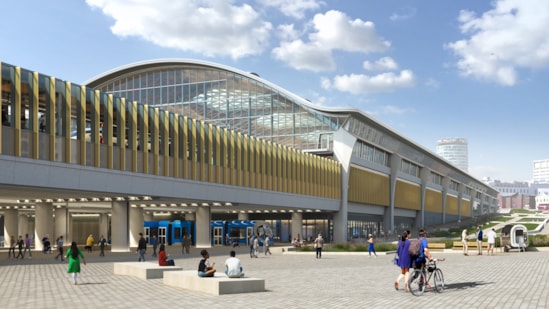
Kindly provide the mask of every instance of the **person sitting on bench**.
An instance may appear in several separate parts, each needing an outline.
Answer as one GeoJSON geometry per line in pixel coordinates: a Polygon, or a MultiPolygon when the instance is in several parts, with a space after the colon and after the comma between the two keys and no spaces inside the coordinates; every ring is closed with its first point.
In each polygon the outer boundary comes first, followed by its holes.
{"type": "Polygon", "coordinates": [[[230,252],[230,256],[225,262],[225,274],[230,278],[239,278],[244,277],[244,273],[242,272],[242,268],[241,263],[239,259],[235,257],[235,251],[233,250],[231,251],[230,252]]]}
{"type": "Polygon", "coordinates": [[[216,270],[212,267],[216,264],[215,263],[209,264],[209,254],[207,250],[203,249],[201,252],[202,259],[200,261],[198,269],[198,276],[201,277],[214,277],[216,270]]]}
{"type": "Polygon", "coordinates": [[[159,248],[158,257],[159,266],[175,266],[174,260],[173,259],[169,259],[169,253],[168,255],[165,251],[165,245],[163,244],[161,244],[159,248]]]}

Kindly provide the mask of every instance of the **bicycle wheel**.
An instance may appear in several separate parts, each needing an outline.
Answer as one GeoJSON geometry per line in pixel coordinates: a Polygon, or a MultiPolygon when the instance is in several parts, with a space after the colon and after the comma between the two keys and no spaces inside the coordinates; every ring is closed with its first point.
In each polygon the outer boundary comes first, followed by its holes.
{"type": "Polygon", "coordinates": [[[421,296],[425,290],[426,280],[425,274],[420,270],[416,270],[411,273],[408,284],[410,292],[415,296],[421,296]]]}
{"type": "Polygon", "coordinates": [[[434,270],[434,275],[433,273],[434,279],[435,291],[439,293],[442,293],[445,287],[443,274],[441,270],[437,268],[437,269],[434,270]]]}

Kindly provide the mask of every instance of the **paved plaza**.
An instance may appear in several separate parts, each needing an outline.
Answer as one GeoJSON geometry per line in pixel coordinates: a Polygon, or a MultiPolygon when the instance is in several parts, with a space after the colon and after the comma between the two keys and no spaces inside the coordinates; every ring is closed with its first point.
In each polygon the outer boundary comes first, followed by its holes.
{"type": "MultiPolygon", "coordinates": [[[[282,253],[280,248],[273,248],[274,254],[251,259],[247,247],[236,248],[247,276],[265,279],[266,292],[214,296],[209,294],[189,291],[163,285],[162,279],[144,280],[128,276],[113,275],[113,263],[119,261],[137,261],[136,253],[106,253],[106,257],[99,257],[99,250],[85,256],[88,262],[79,275],[77,285],[72,284],[70,277],[66,272],[67,263],[54,260],[55,254],[33,253],[33,259],[8,259],[6,250],[0,253],[0,308],[180,308],[200,305],[206,308],[356,308],[449,308],[549,308],[549,280],[549,252],[530,251],[525,253],[513,252],[478,256],[473,253],[468,256],[457,253],[434,253],[436,257],[447,259],[439,264],[444,273],[446,288],[443,293],[427,292],[422,296],[417,297],[399,290],[395,291],[393,283],[399,272],[398,268],[392,264],[392,256],[381,253],[377,258],[361,253],[324,253],[322,259],[316,259],[314,253],[282,253]]],[[[190,255],[182,255],[179,246],[167,249],[175,259],[176,264],[186,270],[196,269],[199,261],[199,249],[193,249],[190,255]]],[[[210,248],[211,262],[216,262],[216,268],[221,272],[230,248],[210,248]]],[[[152,260],[150,249],[146,255],[152,260]]]]}

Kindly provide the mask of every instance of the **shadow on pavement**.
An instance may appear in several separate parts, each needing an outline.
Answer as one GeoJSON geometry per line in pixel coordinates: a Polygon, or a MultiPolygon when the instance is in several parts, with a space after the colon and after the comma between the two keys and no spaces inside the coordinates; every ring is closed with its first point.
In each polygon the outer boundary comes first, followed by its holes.
{"type": "Polygon", "coordinates": [[[444,289],[447,290],[462,290],[470,288],[476,288],[474,287],[490,284],[495,284],[492,282],[461,282],[463,283],[459,283],[445,284],[444,289]]]}

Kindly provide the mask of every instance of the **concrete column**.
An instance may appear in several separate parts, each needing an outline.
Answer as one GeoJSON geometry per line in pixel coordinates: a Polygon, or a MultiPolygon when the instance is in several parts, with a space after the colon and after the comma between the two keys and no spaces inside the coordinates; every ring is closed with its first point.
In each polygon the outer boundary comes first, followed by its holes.
{"type": "MultiPolygon", "coordinates": [[[[109,223],[108,225],[109,219],[109,215],[106,213],[101,213],[99,219],[99,237],[102,235],[107,239],[109,239],[108,231],[109,223]]],[[[98,238],[97,238],[98,241],[100,239],[98,238]]]]}
{"type": "Polygon", "coordinates": [[[144,221],[143,212],[144,214],[143,208],[135,206],[137,207],[129,207],[129,230],[130,234],[129,241],[130,248],[137,248],[139,240],[139,233],[144,233],[144,221]]]}
{"type": "Polygon", "coordinates": [[[29,219],[27,214],[19,214],[18,217],[18,235],[22,235],[24,238],[25,234],[33,235],[31,234],[33,234],[31,230],[29,230],[29,219]]]}
{"type": "Polygon", "coordinates": [[[196,209],[195,234],[196,233],[195,237],[196,241],[196,248],[211,248],[211,230],[210,226],[211,216],[211,211],[209,206],[197,206],[196,209]]]}
{"type": "Polygon", "coordinates": [[[389,182],[390,188],[389,195],[390,193],[389,203],[389,207],[385,207],[385,212],[383,218],[383,229],[385,233],[385,236],[389,235],[394,235],[394,223],[395,203],[396,185],[398,177],[398,173],[400,169],[402,158],[396,154],[392,154],[390,157],[390,167],[391,171],[389,177],[389,182]]]}
{"type": "Polygon", "coordinates": [[[52,237],[53,240],[62,235],[66,244],[70,244],[73,238],[72,235],[69,235],[68,222],[68,208],[66,207],[54,208],[55,219],[54,224],[54,234],[52,237]]]}
{"type": "Polygon", "coordinates": [[[425,224],[425,205],[427,185],[431,172],[429,168],[423,167],[420,171],[421,186],[420,187],[420,211],[417,212],[415,223],[415,226],[412,231],[414,235],[418,235],[419,229],[423,229],[425,224]]]}
{"type": "Polygon", "coordinates": [[[291,222],[291,241],[293,241],[293,239],[297,237],[301,240],[303,236],[302,233],[302,213],[297,212],[293,212],[295,213],[292,213],[291,222]]]}
{"type": "Polygon", "coordinates": [[[240,212],[238,214],[238,220],[248,220],[249,218],[249,217],[248,213],[244,213],[240,212]]]}
{"type": "Polygon", "coordinates": [[[52,239],[53,235],[54,228],[53,223],[53,203],[38,203],[35,207],[35,232],[34,237],[36,250],[41,251],[43,250],[42,238],[46,235],[48,235],[53,246],[54,239],[52,239]]]}
{"type": "MultiPolygon", "coordinates": [[[[334,151],[334,158],[341,163],[342,168],[341,173],[341,186],[340,191],[341,193],[340,208],[333,216],[333,241],[336,243],[348,242],[348,190],[350,170],[351,161],[353,148],[357,140],[354,136],[350,134],[341,127],[334,135],[333,149],[334,151]]],[[[292,241],[297,235],[294,230],[293,215],[292,218],[292,241]]],[[[299,225],[301,225],[301,218],[299,221],[299,225]]],[[[301,227],[299,233],[301,238],[301,227]]]]}
{"type": "Polygon", "coordinates": [[[448,189],[450,185],[451,181],[448,177],[444,177],[442,180],[442,193],[441,191],[442,197],[442,224],[445,224],[446,222],[446,206],[448,193],[448,189]]]}
{"type": "Polygon", "coordinates": [[[128,203],[124,201],[120,202],[112,202],[111,237],[111,243],[112,241],[111,250],[113,252],[130,252],[129,243],[129,207],[128,203]]]}
{"type": "Polygon", "coordinates": [[[4,247],[10,248],[9,247],[9,243],[11,236],[13,236],[16,242],[18,238],[18,210],[16,209],[6,209],[4,212],[4,247]]]}
{"type": "Polygon", "coordinates": [[[74,227],[73,222],[73,217],[71,213],[69,212],[67,215],[67,229],[68,239],[65,240],[68,246],[72,241],[76,241],[75,237],[71,234],[73,234],[74,227]]]}

